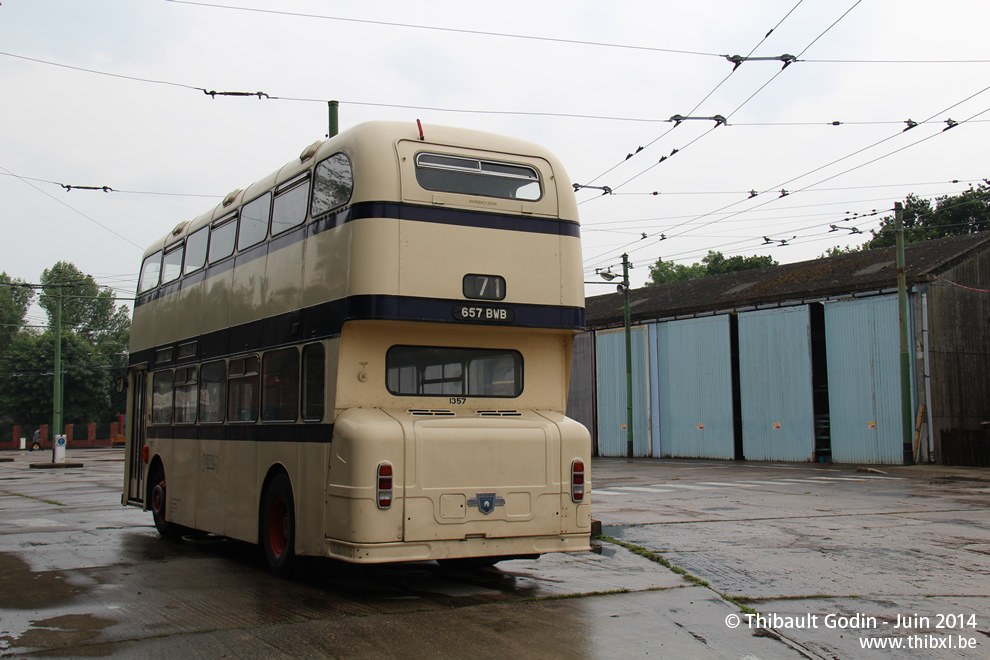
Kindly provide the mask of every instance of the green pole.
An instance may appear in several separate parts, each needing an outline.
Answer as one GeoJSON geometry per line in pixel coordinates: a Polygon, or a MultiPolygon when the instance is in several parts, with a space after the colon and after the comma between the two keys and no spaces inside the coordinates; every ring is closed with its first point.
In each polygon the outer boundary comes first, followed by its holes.
{"type": "Polygon", "coordinates": [[[629,267],[628,254],[622,254],[623,271],[624,317],[626,364],[626,390],[627,412],[627,457],[634,457],[633,411],[632,362],[631,337],[631,329],[629,267]]]}
{"type": "Polygon", "coordinates": [[[903,205],[899,202],[895,202],[895,222],[898,300],[899,318],[902,425],[904,457],[910,457],[913,463],[913,442],[911,386],[910,351],[908,325],[910,320],[906,284],[903,219],[903,205]]]}
{"type": "Polygon", "coordinates": [[[54,353],[53,418],[52,440],[53,462],[54,462],[55,441],[57,436],[61,434],[63,417],[61,371],[61,360],[62,304],[61,285],[56,285],[56,311],[54,339],[55,346],[54,353]]]}
{"type": "Polygon", "coordinates": [[[339,102],[336,100],[328,101],[329,127],[328,137],[334,137],[338,132],[338,112],[339,102]]]}

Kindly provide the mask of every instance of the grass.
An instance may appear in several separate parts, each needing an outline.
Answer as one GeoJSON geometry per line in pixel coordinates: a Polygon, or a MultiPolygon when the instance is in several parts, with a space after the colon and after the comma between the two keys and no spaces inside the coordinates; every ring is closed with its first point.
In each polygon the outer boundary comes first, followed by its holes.
{"type": "Polygon", "coordinates": [[[652,551],[648,549],[621,541],[603,534],[599,538],[604,541],[623,547],[636,554],[661,565],[675,573],[680,575],[694,584],[702,587],[711,588],[710,584],[703,580],[697,577],[692,575],[682,568],[673,565],[660,553],[652,551]]]}
{"type": "Polygon", "coordinates": [[[5,494],[5,495],[22,497],[34,500],[53,505],[60,506],[67,506],[66,504],[53,500],[45,499],[29,495],[22,494],[9,491],[5,490],[0,490],[0,494],[5,494]]]}

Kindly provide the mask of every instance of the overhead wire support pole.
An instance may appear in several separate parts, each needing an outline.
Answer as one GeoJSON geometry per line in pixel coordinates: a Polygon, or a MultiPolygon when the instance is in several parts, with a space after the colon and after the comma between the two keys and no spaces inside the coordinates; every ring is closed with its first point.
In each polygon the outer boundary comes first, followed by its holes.
{"type": "Polygon", "coordinates": [[[627,253],[622,254],[623,275],[622,287],[624,298],[624,321],[625,343],[626,373],[626,395],[627,417],[626,431],[627,439],[627,457],[632,458],[634,454],[633,409],[632,366],[631,327],[629,270],[631,266],[629,262],[627,253]]]}
{"type": "Polygon", "coordinates": [[[63,396],[61,379],[61,345],[62,323],[62,284],[56,284],[56,305],[54,341],[54,353],[53,418],[52,451],[53,455],[52,462],[55,462],[55,451],[57,437],[62,434],[63,408],[63,396]]]}
{"type": "Polygon", "coordinates": [[[328,133],[327,137],[331,138],[337,135],[339,130],[338,122],[339,106],[339,102],[336,100],[328,101],[328,133]]]}
{"type": "Polygon", "coordinates": [[[901,202],[895,202],[895,226],[898,300],[900,357],[902,429],[904,460],[909,458],[913,463],[913,417],[912,413],[910,353],[908,325],[910,319],[906,283],[903,217],[903,206],[901,202]]]}

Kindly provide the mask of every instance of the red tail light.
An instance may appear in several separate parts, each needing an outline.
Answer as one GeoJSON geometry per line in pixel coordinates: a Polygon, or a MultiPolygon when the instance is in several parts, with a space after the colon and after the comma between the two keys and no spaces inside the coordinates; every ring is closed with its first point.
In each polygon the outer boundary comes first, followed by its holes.
{"type": "Polygon", "coordinates": [[[377,469],[377,504],[380,509],[387,509],[391,506],[393,495],[393,469],[391,463],[380,463],[377,469]]]}
{"type": "Polygon", "coordinates": [[[579,503],[583,501],[585,493],[585,466],[583,461],[579,459],[575,459],[572,463],[571,470],[571,496],[573,501],[579,503]]]}

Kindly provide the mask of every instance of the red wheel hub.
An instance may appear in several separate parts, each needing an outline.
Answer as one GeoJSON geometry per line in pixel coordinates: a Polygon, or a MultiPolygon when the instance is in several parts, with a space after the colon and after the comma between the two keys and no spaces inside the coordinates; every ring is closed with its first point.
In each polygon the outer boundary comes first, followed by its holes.
{"type": "Polygon", "coordinates": [[[279,557],[286,551],[290,532],[290,518],[288,514],[288,509],[284,500],[280,498],[274,501],[270,508],[268,520],[268,533],[269,541],[273,555],[279,557]]]}

